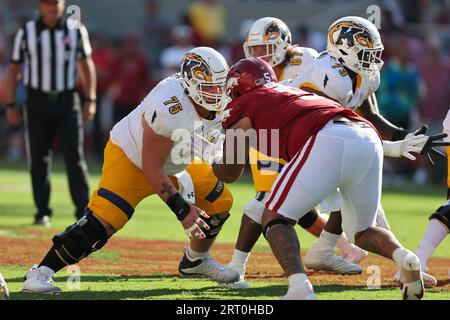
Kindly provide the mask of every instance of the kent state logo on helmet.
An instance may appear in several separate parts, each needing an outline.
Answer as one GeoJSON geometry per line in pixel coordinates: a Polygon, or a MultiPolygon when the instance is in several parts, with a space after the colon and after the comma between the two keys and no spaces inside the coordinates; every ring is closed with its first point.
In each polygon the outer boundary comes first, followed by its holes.
{"type": "Polygon", "coordinates": [[[265,17],[260,19],[259,19],[253,24],[248,33],[247,38],[243,45],[244,52],[246,58],[252,57],[252,47],[265,46],[265,53],[257,57],[264,58],[269,57],[268,63],[273,67],[281,63],[285,60],[286,52],[291,45],[292,41],[291,32],[285,23],[281,19],[270,17],[265,17]]]}
{"type": "Polygon", "coordinates": [[[206,47],[199,47],[191,50],[185,55],[181,64],[181,71],[182,85],[186,90],[189,96],[199,105],[211,111],[218,111],[222,110],[224,106],[223,99],[226,76],[229,69],[227,63],[221,54],[212,48],[206,47]]]}
{"type": "Polygon", "coordinates": [[[360,17],[349,16],[339,19],[332,24],[329,29],[327,43],[327,50],[330,55],[335,58],[346,67],[355,72],[364,76],[372,76],[381,70],[383,63],[381,55],[384,48],[381,39],[380,35],[376,27],[369,21],[360,17]]]}

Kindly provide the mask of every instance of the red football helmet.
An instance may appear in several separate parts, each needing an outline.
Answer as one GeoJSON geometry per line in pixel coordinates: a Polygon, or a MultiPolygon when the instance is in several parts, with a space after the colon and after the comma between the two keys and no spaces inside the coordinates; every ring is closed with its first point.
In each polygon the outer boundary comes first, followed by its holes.
{"type": "Polygon", "coordinates": [[[274,82],[278,81],[274,71],[270,64],[259,58],[252,57],[248,58],[242,59],[232,66],[227,76],[226,85],[226,94],[232,99],[239,97],[252,90],[266,83],[274,82]]]}

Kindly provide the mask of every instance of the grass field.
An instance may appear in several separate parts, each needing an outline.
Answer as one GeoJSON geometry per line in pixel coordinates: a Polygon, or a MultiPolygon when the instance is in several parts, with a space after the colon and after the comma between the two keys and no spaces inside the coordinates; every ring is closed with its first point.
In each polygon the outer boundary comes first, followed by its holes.
{"type": "MultiPolygon", "coordinates": [[[[51,237],[73,222],[73,208],[70,200],[65,173],[58,161],[52,176],[52,195],[51,202],[54,212],[51,230],[32,226],[34,210],[29,176],[23,163],[8,164],[0,162],[0,270],[9,285],[12,299],[207,299],[278,299],[287,290],[287,283],[264,238],[260,239],[248,264],[248,279],[253,288],[243,291],[236,291],[219,288],[214,282],[203,279],[187,279],[179,277],[177,270],[183,248],[187,242],[182,228],[173,215],[157,197],[148,198],[141,203],[130,222],[102,249],[80,263],[81,276],[80,288],[71,288],[67,281],[72,274],[64,269],[55,276],[55,282],[66,291],[60,296],[45,297],[20,293],[23,275],[32,264],[39,262],[51,244],[51,237]]],[[[392,262],[370,255],[362,264],[364,273],[358,276],[339,276],[326,273],[308,273],[319,299],[400,299],[400,292],[391,280],[396,267],[392,262]],[[366,285],[369,274],[364,271],[373,265],[379,266],[381,273],[381,290],[368,289],[366,285]]],[[[400,241],[408,248],[414,251],[426,228],[428,215],[445,199],[444,190],[427,188],[411,189],[405,190],[390,189],[383,192],[383,204],[392,228],[400,241]]],[[[230,186],[235,199],[232,215],[219,236],[211,254],[220,262],[226,263],[230,258],[239,228],[242,207],[253,195],[253,189],[247,180],[230,186]]],[[[429,264],[430,272],[438,277],[438,287],[426,291],[425,299],[450,299],[450,240],[446,239],[437,250],[429,264]]],[[[315,241],[312,236],[298,228],[303,253],[315,241]]],[[[98,165],[90,165],[90,185],[93,190],[98,181],[100,172],[98,165]]]]}

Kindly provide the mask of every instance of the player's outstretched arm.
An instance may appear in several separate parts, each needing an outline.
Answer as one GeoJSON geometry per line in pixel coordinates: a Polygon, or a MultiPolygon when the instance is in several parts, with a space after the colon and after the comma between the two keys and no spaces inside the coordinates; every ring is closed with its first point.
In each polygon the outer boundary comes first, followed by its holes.
{"type": "Polygon", "coordinates": [[[245,166],[248,162],[249,156],[249,140],[246,131],[251,128],[251,124],[248,118],[243,118],[235,124],[229,129],[226,130],[225,139],[223,143],[223,155],[220,163],[216,162],[212,165],[214,173],[218,178],[227,183],[231,183],[237,181],[241,176],[245,166]],[[240,131],[241,135],[238,131],[240,131]]]}
{"type": "Polygon", "coordinates": [[[172,143],[171,139],[159,135],[153,131],[143,118],[142,123],[144,129],[143,134],[142,167],[144,173],[153,189],[157,191],[158,195],[169,207],[175,214],[182,225],[189,238],[205,239],[205,235],[200,226],[208,231],[209,227],[202,218],[210,218],[207,214],[200,209],[187,203],[179,193],[166,173],[164,172],[163,167],[170,153],[172,147],[172,143]]]}

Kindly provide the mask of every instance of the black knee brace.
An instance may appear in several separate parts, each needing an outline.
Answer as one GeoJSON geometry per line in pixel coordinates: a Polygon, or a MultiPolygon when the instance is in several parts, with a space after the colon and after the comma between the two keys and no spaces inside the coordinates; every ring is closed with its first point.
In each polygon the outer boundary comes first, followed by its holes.
{"type": "Polygon", "coordinates": [[[438,220],[441,222],[450,230],[450,203],[446,203],[446,204],[440,207],[435,211],[437,212],[432,213],[429,219],[433,219],[433,218],[438,220]]]}
{"type": "Polygon", "coordinates": [[[315,209],[313,209],[310,211],[301,218],[298,221],[298,223],[302,228],[307,229],[311,227],[316,221],[319,215],[317,210],[315,209]]]}
{"type": "Polygon", "coordinates": [[[104,246],[108,240],[107,233],[104,227],[98,219],[88,210],[85,215],[74,224],[70,226],[63,232],[54,236],[52,240],[54,244],[56,252],[63,262],[67,263],[69,265],[77,263],[88,255],[104,246]]]}
{"type": "Polygon", "coordinates": [[[223,225],[229,217],[230,215],[228,212],[222,219],[220,216],[220,214],[214,215],[207,219],[203,219],[208,225],[211,228],[208,230],[203,230],[207,239],[210,239],[216,237],[220,231],[223,225]]]}
{"type": "Polygon", "coordinates": [[[266,224],[263,229],[263,234],[266,239],[267,239],[267,234],[271,227],[278,224],[287,225],[291,225],[291,223],[284,219],[280,218],[276,219],[275,219],[266,224]]]}

